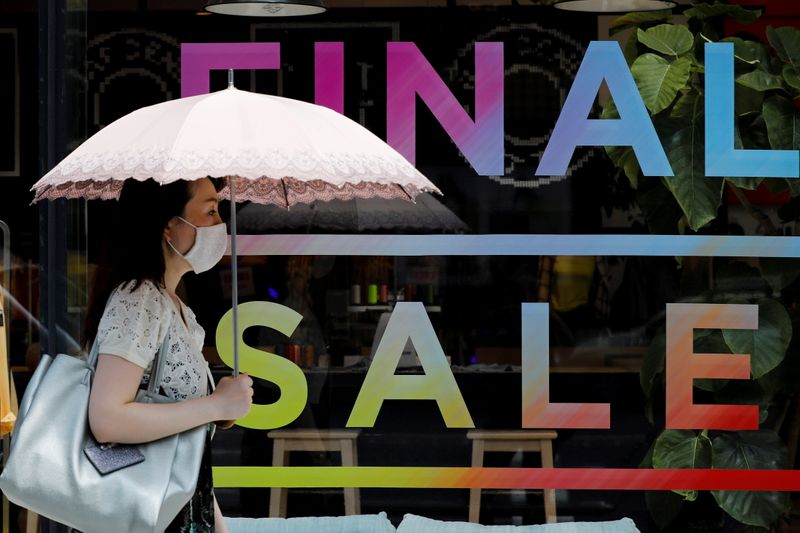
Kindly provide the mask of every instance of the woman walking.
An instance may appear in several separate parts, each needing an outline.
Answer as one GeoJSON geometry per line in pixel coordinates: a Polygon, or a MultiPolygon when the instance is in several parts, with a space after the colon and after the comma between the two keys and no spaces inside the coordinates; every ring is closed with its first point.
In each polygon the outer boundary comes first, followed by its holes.
{"type": "MultiPolygon", "coordinates": [[[[177,296],[176,290],[183,275],[191,271],[199,273],[211,268],[223,257],[227,244],[227,230],[218,213],[218,182],[206,179],[160,185],[153,181],[127,180],[120,196],[118,214],[120,222],[113,228],[114,251],[109,254],[107,268],[100,267],[87,319],[85,339],[99,343],[99,357],[89,403],[89,424],[97,441],[103,443],[145,443],[213,423],[225,428],[247,414],[252,402],[252,379],[246,375],[223,378],[214,390],[208,366],[202,355],[205,333],[192,312],[177,296]],[[159,389],[175,403],[151,404],[135,402],[138,390],[148,386],[154,358],[165,341],[168,348],[159,389]]],[[[167,528],[166,532],[199,533],[227,531],[212,490],[209,430],[195,494],[167,528]]]]}

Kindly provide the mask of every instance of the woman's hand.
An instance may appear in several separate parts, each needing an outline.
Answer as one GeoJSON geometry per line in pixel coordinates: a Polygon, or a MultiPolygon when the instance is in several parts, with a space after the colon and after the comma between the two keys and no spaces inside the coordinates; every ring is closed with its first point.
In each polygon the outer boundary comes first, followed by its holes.
{"type": "Polygon", "coordinates": [[[238,419],[243,417],[249,413],[252,404],[253,390],[253,380],[246,374],[241,374],[237,377],[227,376],[221,379],[211,397],[215,402],[217,410],[217,420],[225,421],[238,419]]]}

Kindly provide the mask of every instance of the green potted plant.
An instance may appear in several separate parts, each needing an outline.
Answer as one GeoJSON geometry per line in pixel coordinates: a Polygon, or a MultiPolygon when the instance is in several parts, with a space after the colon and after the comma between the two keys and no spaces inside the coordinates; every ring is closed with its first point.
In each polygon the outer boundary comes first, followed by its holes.
{"type": "MultiPolygon", "coordinates": [[[[671,11],[627,14],[615,20],[610,32],[631,31],[623,49],[634,78],[673,169],[674,177],[644,177],[631,147],[606,147],[606,152],[619,171],[619,179],[628,180],[652,233],[689,233],[716,230],[725,188],[730,190],[757,224],[759,234],[780,234],[777,222],[750,202],[744,192],[760,186],[761,178],[706,178],[704,174],[704,76],[703,45],[707,42],[733,42],[735,58],[735,141],[738,148],[800,150],[800,30],[792,27],[767,28],[768,44],[742,37],[721,37],[718,31],[720,17],[732,17],[743,24],[755,21],[761,13],[718,1],[698,2],[683,12],[686,22],[676,22],[671,11]]],[[[794,468],[800,430],[800,333],[800,314],[797,310],[800,261],[763,258],[750,264],[734,260],[677,265],[683,269],[682,297],[689,301],[723,303],[758,303],[760,328],[756,331],[733,330],[696,332],[694,350],[698,353],[751,353],[752,380],[696,380],[697,393],[722,403],[759,403],[761,416],[760,431],[720,431],[664,430],[655,440],[641,466],[649,468],[674,468],[779,469],[794,468]],[[697,277],[698,266],[708,269],[714,275],[697,277]]],[[[694,491],[648,492],[647,502],[653,519],[662,529],[700,497],[700,501],[714,501],[727,531],[738,521],[742,530],[775,529],[791,515],[789,492],[712,491],[711,496],[694,491]]],[[[650,405],[664,396],[663,382],[665,343],[663,331],[655,337],[641,367],[641,385],[650,405]]],[[[800,180],[768,179],[763,182],[775,194],[789,191],[792,200],[778,212],[783,223],[800,218],[800,180]]],[[[601,111],[604,119],[618,116],[611,98],[601,111]]]]}

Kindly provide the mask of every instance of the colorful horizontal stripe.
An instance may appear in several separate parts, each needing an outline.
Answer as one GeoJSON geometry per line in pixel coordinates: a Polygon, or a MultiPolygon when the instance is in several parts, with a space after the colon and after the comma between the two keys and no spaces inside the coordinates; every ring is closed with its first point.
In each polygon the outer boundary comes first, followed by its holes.
{"type": "Polygon", "coordinates": [[[677,235],[571,235],[517,234],[455,235],[331,235],[275,234],[271,235],[239,235],[237,241],[239,255],[323,255],[346,256],[454,256],[480,255],[485,256],[537,256],[541,255],[602,256],[766,257],[785,258],[800,257],[800,237],[677,235]]]}
{"type": "Polygon", "coordinates": [[[213,471],[215,488],[246,488],[269,487],[304,488],[345,487],[373,488],[518,489],[646,490],[741,490],[764,491],[800,491],[800,471],[786,470],[650,469],[576,468],[396,467],[360,466],[356,467],[215,467],[213,471]]]}

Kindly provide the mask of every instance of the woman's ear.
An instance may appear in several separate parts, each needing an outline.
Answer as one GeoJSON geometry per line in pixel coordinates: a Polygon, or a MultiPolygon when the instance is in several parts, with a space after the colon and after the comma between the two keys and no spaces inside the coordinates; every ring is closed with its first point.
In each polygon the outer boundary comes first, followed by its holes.
{"type": "Polygon", "coordinates": [[[163,235],[166,240],[168,241],[172,241],[172,239],[171,230],[173,226],[173,222],[171,219],[167,224],[163,231],[163,235]]]}

